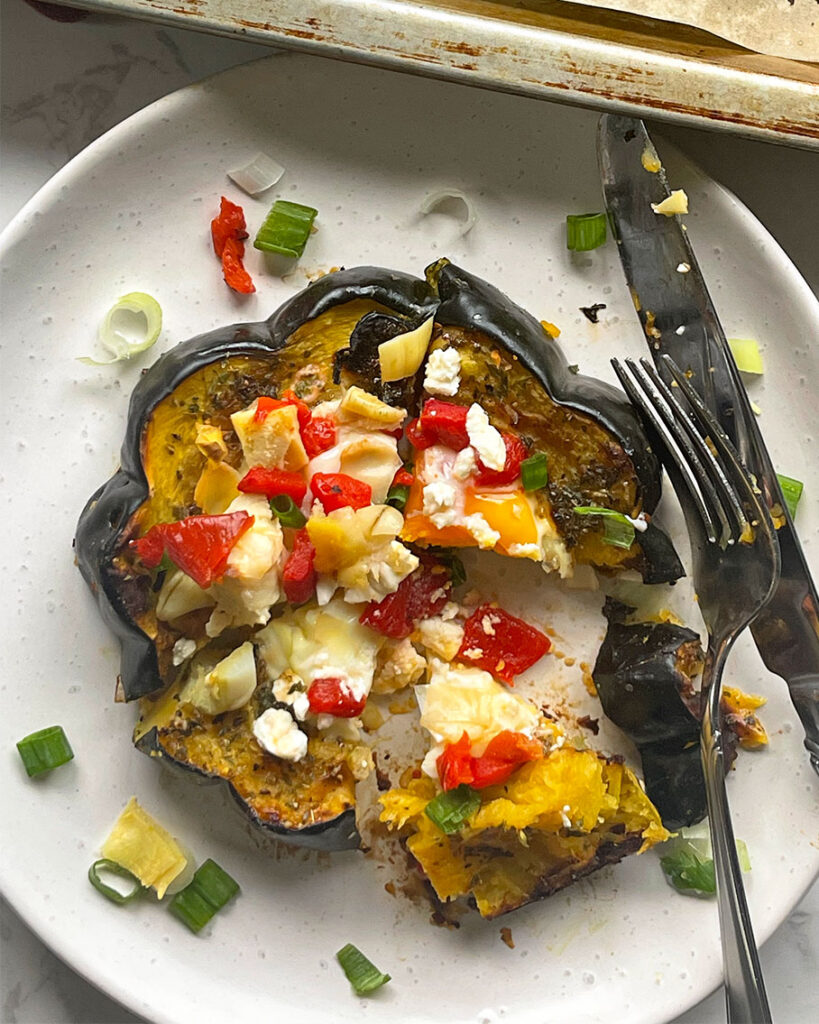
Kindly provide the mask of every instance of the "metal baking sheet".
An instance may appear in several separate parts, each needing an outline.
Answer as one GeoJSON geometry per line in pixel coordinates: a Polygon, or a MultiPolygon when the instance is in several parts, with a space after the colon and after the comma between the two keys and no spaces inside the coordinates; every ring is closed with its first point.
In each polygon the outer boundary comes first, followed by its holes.
{"type": "Polygon", "coordinates": [[[819,149],[819,65],[756,54],[695,28],[551,0],[190,0],[56,0],[64,4],[140,18],[217,34],[239,36],[254,42],[286,47],[559,102],[578,104],[819,149]]]}

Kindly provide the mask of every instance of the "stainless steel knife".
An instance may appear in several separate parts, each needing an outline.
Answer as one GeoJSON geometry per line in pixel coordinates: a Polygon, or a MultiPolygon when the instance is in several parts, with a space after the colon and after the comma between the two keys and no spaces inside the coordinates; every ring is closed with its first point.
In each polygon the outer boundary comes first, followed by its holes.
{"type": "Polygon", "coordinates": [[[770,508],[775,512],[782,560],[781,579],[775,594],[750,627],[765,666],[785,680],[806,734],[805,744],[815,770],[819,773],[819,598],[757,422],[688,237],[676,216],[657,215],[651,207],[670,195],[666,177],[642,120],[616,115],[602,115],[598,131],[598,155],[606,207],[632,297],[654,360],[666,352],[685,370],[736,445],[749,472],[755,476],[770,508]]]}

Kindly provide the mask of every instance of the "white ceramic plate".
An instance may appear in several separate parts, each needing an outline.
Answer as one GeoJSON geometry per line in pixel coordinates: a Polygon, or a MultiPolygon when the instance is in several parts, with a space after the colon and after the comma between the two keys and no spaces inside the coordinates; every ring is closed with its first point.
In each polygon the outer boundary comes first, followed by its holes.
{"type": "MultiPolygon", "coordinates": [[[[357,854],[315,855],[258,843],[218,789],[173,777],[129,746],[134,709],[112,703],[118,652],[72,562],[74,523],[87,497],[115,468],[130,393],[143,364],[93,369],[74,361],[95,349],[96,325],[117,295],[143,289],[161,300],[166,322],[157,351],[220,324],[263,318],[321,267],[372,263],[416,272],[444,253],[500,286],[536,315],[559,324],[570,361],[610,380],[609,356],[642,353],[644,347],[612,245],[580,259],[567,254],[562,237],[565,213],[600,208],[592,113],[309,58],[281,55],[222,75],[157,102],[94,143],[42,189],[2,236],[5,538],[0,563],[3,579],[2,759],[3,890],[33,929],[77,970],[137,1012],[155,1021],[249,1021],[268,1014],[292,1021],[544,1021],[666,1021],[703,997],[719,981],[720,965],[715,906],[673,894],[663,880],[654,854],[631,859],[499,922],[466,921],[456,932],[430,926],[427,910],[384,891],[395,869],[357,854]],[[200,937],[193,937],[161,907],[145,902],[120,911],[93,892],[84,875],[120,809],[133,794],[202,858],[212,856],[241,881],[243,893],[200,937]],[[259,291],[241,300],[224,287],[207,230],[222,193],[243,203],[252,231],[278,195],[319,207],[319,228],[299,266],[284,280],[272,275],[252,247],[247,260],[259,291]],[[27,781],[13,745],[22,735],[56,721],[64,725],[77,755],[70,765],[41,780],[27,781]],[[332,956],[348,940],[362,947],[394,980],[369,1002],[355,998],[332,956]],[[241,197],[224,175],[261,149],[287,167],[286,178],[261,201],[241,197]],[[423,196],[441,185],[462,188],[475,201],[479,221],[463,239],[451,214],[418,215],[423,196]],[[608,304],[595,327],[577,309],[597,300],[608,304]],[[502,925],[512,927],[514,950],[499,939],[502,925]]],[[[671,154],[670,177],[691,195],[690,229],[729,335],[760,338],[768,372],[752,389],[777,466],[807,482],[798,524],[811,556],[819,539],[811,393],[806,382],[819,379],[819,355],[808,347],[806,325],[818,321],[817,303],[777,245],[735,199],[671,154]]],[[[758,936],[767,937],[802,895],[819,867],[813,832],[816,792],[785,686],[766,672],[746,641],[729,666],[733,680],[768,697],[769,752],[743,756],[729,784],[737,834],[747,839],[754,866],[746,884],[758,936]]],[[[506,579],[490,581],[557,629],[565,655],[590,662],[603,633],[599,594],[580,593],[506,563],[506,579]]],[[[579,666],[552,658],[545,667],[560,692],[582,693],[579,666]]]]}

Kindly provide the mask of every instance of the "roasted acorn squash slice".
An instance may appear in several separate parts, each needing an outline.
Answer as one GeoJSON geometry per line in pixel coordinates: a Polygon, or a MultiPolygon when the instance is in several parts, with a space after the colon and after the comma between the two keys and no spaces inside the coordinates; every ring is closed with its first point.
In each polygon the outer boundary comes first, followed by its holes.
{"type": "MultiPolygon", "coordinates": [[[[634,514],[653,511],[659,496],[659,467],[629,405],[615,389],[570,372],[560,349],[535,321],[492,287],[447,263],[433,267],[428,282],[380,268],[357,268],[328,274],[291,299],[264,323],[235,325],[185,342],[167,353],[142,377],[132,396],[119,471],[89,500],[75,534],[78,565],[122,646],[121,685],[126,699],[144,698],[135,742],[141,750],[209,778],[225,779],[250,818],[287,840],[331,850],[356,845],[353,804],[356,773],[362,771],[362,750],[353,742],[312,737],[305,760],[293,764],[263,753],[249,729],[262,697],[261,689],[244,708],[209,717],[181,699],[173,648],[178,639],[203,634],[207,610],[192,610],[171,625],[157,618],[156,607],[164,572],[147,572],[128,544],[154,525],[197,513],[196,490],[207,457],[195,442],[201,423],[222,428],[225,467],[237,467],[242,456],[229,417],[261,395],[276,395],[290,387],[310,404],[337,396],[342,385],[356,384],[415,412],[422,376],[387,384],[378,378],[378,344],[420,324],[436,311],[436,344],[453,341],[470,353],[461,401],[480,401],[497,425],[535,440],[550,456],[549,506],[577,561],[613,569],[635,567],[651,582],[676,578],[682,572],[671,545],[653,523],[625,553],[602,544],[600,530],[571,515],[574,503],[596,503],[634,514]]],[[[252,630],[246,626],[220,638],[235,645],[247,640],[252,630]]]]}

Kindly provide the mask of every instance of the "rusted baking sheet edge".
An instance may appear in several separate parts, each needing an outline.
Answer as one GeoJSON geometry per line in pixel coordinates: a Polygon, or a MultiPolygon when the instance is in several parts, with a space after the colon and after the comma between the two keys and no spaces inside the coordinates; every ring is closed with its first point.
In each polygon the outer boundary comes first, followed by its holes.
{"type": "MultiPolygon", "coordinates": [[[[74,5],[222,35],[239,35],[249,41],[287,47],[553,101],[578,104],[700,127],[716,128],[805,148],[819,149],[819,84],[815,66],[784,63],[805,70],[808,81],[771,71],[748,70],[718,63],[719,48],[701,50],[709,59],[699,59],[697,47],[687,47],[688,52],[648,48],[607,38],[599,30],[586,34],[560,30],[561,20],[537,12],[466,0],[322,0],[73,0],[74,5]]],[[[634,38],[626,32],[612,32],[613,37],[634,38]]],[[[550,4],[553,9],[572,9],[571,5],[550,4]]],[[[766,61],[748,54],[749,63],[766,61]]]]}

